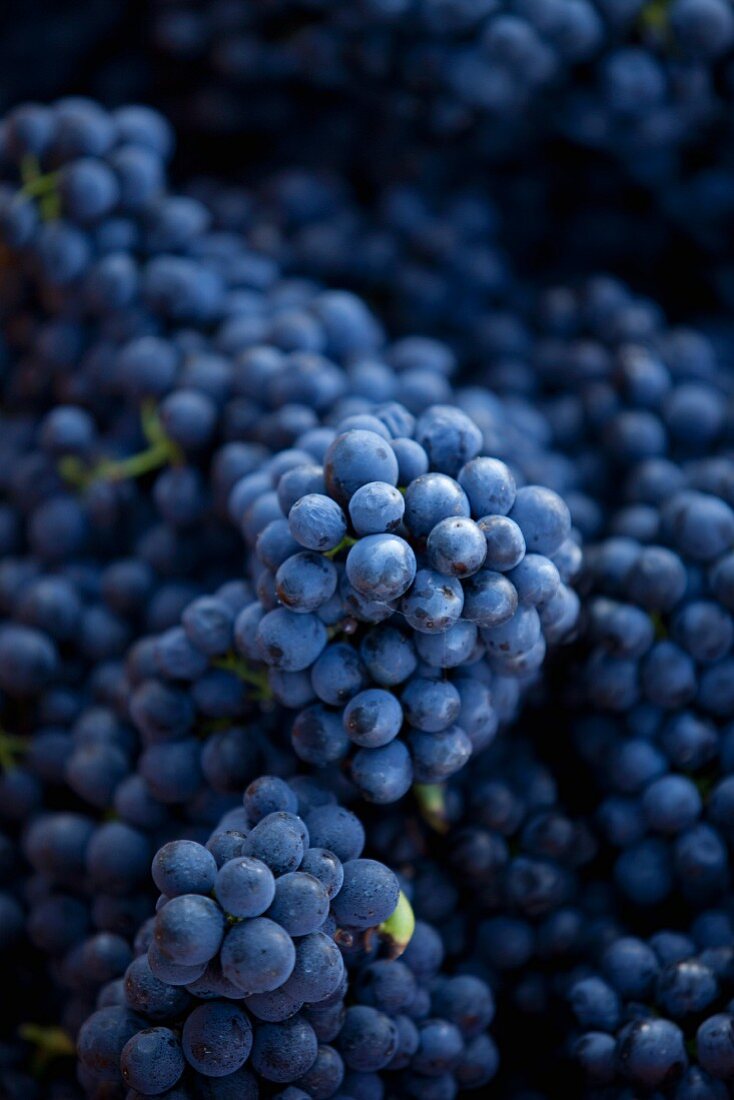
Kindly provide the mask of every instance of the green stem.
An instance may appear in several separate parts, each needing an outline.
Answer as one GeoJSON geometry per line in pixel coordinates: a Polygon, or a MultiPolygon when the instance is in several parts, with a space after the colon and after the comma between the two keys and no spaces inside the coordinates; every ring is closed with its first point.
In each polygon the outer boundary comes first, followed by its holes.
{"type": "Polygon", "coordinates": [[[17,764],[17,758],[22,756],[28,750],[28,742],[25,738],[9,734],[4,731],[0,730],[0,770],[4,772],[12,770],[17,764]]]}
{"type": "Polygon", "coordinates": [[[231,719],[224,717],[222,718],[214,718],[203,721],[198,724],[197,732],[200,737],[205,738],[228,729],[231,727],[232,723],[231,719]]]}
{"type": "Polygon", "coordinates": [[[325,552],[324,555],[327,558],[332,559],[344,550],[350,548],[355,545],[358,540],[349,536],[345,536],[337,545],[330,550],[325,552]]]}
{"type": "Polygon", "coordinates": [[[141,477],[173,461],[173,452],[170,443],[162,443],[153,445],[142,451],[119,460],[102,460],[97,467],[97,477],[109,481],[118,481],[141,477]]]}
{"type": "Polygon", "coordinates": [[[668,632],[664,622],[662,616],[659,612],[653,612],[649,615],[654,627],[655,635],[656,640],[662,640],[668,637],[668,632]]]}
{"type": "Polygon", "coordinates": [[[50,220],[60,217],[60,197],[58,191],[59,172],[42,173],[37,158],[29,153],[23,159],[21,163],[21,175],[22,185],[19,193],[25,197],[38,199],[40,211],[44,220],[50,220]]]}
{"type": "Polygon", "coordinates": [[[641,8],[638,18],[641,29],[664,40],[670,40],[670,0],[651,0],[641,8]]]}
{"type": "Polygon", "coordinates": [[[21,166],[21,177],[22,183],[21,194],[31,197],[37,197],[55,190],[57,186],[59,176],[58,172],[42,173],[37,158],[29,153],[23,159],[21,166]]]}
{"type": "Polygon", "coordinates": [[[140,411],[142,432],[148,443],[152,446],[164,444],[172,445],[166,433],[159,415],[155,399],[149,398],[142,402],[140,411]]]}
{"type": "Polygon", "coordinates": [[[390,957],[397,958],[404,953],[412,937],[415,927],[415,917],[411,905],[403,891],[400,891],[397,905],[392,915],[378,927],[378,934],[388,945],[390,957]]]}
{"type": "Polygon", "coordinates": [[[42,219],[45,221],[50,221],[57,220],[61,214],[61,199],[57,192],[52,192],[42,196],[39,203],[42,219]]]}
{"type": "Polygon", "coordinates": [[[422,817],[431,828],[440,833],[446,833],[449,827],[445,795],[445,787],[441,784],[416,784],[413,789],[422,817]]]}
{"type": "Polygon", "coordinates": [[[179,464],[182,460],[182,454],[179,447],[166,434],[154,405],[147,401],[141,409],[141,419],[142,431],[150,446],[139,452],[121,459],[102,458],[91,467],[86,466],[77,456],[66,456],[59,462],[59,471],[64,480],[82,491],[98,480],[112,482],[138,478],[170,464],[179,464]]]}
{"type": "Polygon", "coordinates": [[[31,1071],[34,1076],[40,1076],[45,1070],[51,1061],[61,1057],[73,1057],[75,1053],[75,1044],[66,1031],[59,1027],[38,1025],[27,1023],[19,1026],[18,1032],[21,1038],[32,1045],[34,1049],[31,1059],[31,1071]]]}
{"type": "Polygon", "coordinates": [[[256,689],[253,695],[256,701],[268,701],[272,699],[272,694],[267,673],[264,669],[260,670],[251,668],[244,660],[232,653],[230,653],[224,657],[215,659],[212,663],[214,667],[227,671],[235,675],[244,682],[256,689]]]}

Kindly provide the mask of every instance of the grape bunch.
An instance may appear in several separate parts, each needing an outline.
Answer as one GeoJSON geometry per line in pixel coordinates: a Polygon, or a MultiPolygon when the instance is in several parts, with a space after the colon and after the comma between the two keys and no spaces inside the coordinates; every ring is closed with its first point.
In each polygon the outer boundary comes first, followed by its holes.
{"type": "Polygon", "coordinates": [[[365,834],[359,819],[317,787],[262,776],[246,788],[243,805],[226,813],[205,845],[189,840],[168,841],[154,856],[151,873],[160,893],[155,915],[142,924],[135,940],[135,955],[122,979],[101,990],[99,1007],[82,1026],[78,1040],[83,1082],[90,1090],[122,1080],[139,1095],[158,1095],[176,1087],[192,1090],[222,1081],[227,1095],[258,1095],[259,1082],[302,1087],[306,1095],[334,1096],[345,1076],[405,1071],[410,1092],[455,1073],[462,1084],[474,1088],[493,1076],[497,1055],[485,1031],[494,1014],[490,991],[477,979],[445,978],[429,994],[442,962],[440,943],[429,925],[418,926],[394,875],[384,864],[362,856],[365,834]],[[382,942],[388,955],[379,958],[382,942]]]}
{"type": "Polygon", "coordinates": [[[731,977],[732,927],[729,915],[719,911],[703,912],[689,930],[658,929],[646,939],[628,933],[613,938],[599,958],[597,967],[569,983],[567,996],[575,1021],[573,1055],[591,1086],[671,1091],[680,1096],[706,1096],[715,1100],[727,1096],[734,1052],[731,1007],[731,977]]]}
{"type": "Polygon", "coordinates": [[[213,179],[195,180],[188,192],[206,203],[217,225],[243,233],[251,245],[273,257],[283,271],[354,289],[369,299],[380,298],[380,315],[389,330],[409,336],[426,331],[451,339],[452,347],[460,349],[462,356],[471,354],[471,331],[488,306],[498,301],[504,303],[513,274],[499,240],[502,218],[498,203],[485,187],[468,187],[458,192],[427,194],[412,183],[399,183],[379,191],[368,214],[340,174],[292,169],[267,178],[255,188],[225,186],[213,179]]]}
{"type": "Polygon", "coordinates": [[[488,386],[508,398],[513,394],[540,405],[551,429],[555,449],[570,458],[577,479],[571,499],[574,522],[588,539],[614,533],[639,510],[627,511],[623,506],[641,503],[639,492],[654,493],[650,480],[677,464],[726,452],[731,436],[731,376],[715,342],[698,329],[669,326],[657,303],[638,295],[618,280],[598,276],[574,286],[558,285],[536,296],[524,313],[507,313],[486,319],[481,347],[489,360],[481,375],[488,386]]]}
{"type": "Polygon", "coordinates": [[[728,130],[721,118],[730,102],[730,86],[719,76],[729,70],[734,39],[734,18],[721,0],[679,0],[668,7],[640,1],[615,5],[597,0],[560,0],[552,4],[429,3],[370,4],[352,12],[330,3],[317,6],[283,2],[254,10],[244,1],[222,7],[159,3],[154,11],[152,38],[164,54],[202,74],[200,86],[180,97],[201,127],[257,132],[274,113],[289,120],[284,137],[310,122],[303,100],[318,103],[318,120],[349,148],[343,117],[360,119],[374,146],[398,149],[406,134],[418,150],[435,136],[451,140],[471,164],[507,162],[529,148],[540,168],[547,167],[537,150],[545,140],[569,140],[585,150],[601,150],[619,161],[631,177],[650,187],[677,182],[687,167],[684,154],[702,147],[701,130],[723,158],[728,130]]]}
{"type": "Polygon", "coordinates": [[[580,567],[580,550],[572,535],[569,512],[559,495],[541,486],[517,486],[510,468],[503,461],[481,456],[482,432],[461,410],[447,406],[430,407],[417,418],[393,402],[340,422],[319,447],[320,458],[298,448],[273,457],[268,468],[240,479],[231,490],[228,509],[248,542],[255,598],[235,613],[216,597],[194,601],[184,612],[181,625],[153,642],[156,679],[136,686],[130,711],[145,737],[148,708],[165,689],[174,701],[183,684],[195,684],[194,701],[205,708],[208,683],[232,686],[227,704],[222,694],[217,717],[236,717],[244,683],[294,712],[291,738],[297,757],[309,765],[326,768],[350,756],[350,776],[364,797],[382,803],[398,800],[412,785],[443,782],[494,737],[500,720],[512,717],[521,689],[542,664],[547,643],[562,641],[573,629],[579,608],[570,582],[580,567]]]}
{"type": "MultiPolygon", "coordinates": [[[[364,272],[386,249],[382,212],[392,199],[391,181],[415,183],[420,193],[449,216],[424,240],[411,214],[420,251],[440,272],[427,273],[407,245],[392,260],[386,283],[369,289],[383,301],[396,294],[445,309],[444,287],[454,286],[455,339],[466,344],[466,321],[480,327],[490,304],[462,293],[486,267],[462,232],[447,284],[440,278],[441,256],[454,252],[446,242],[452,200],[469,182],[500,201],[509,253],[525,271],[536,272],[540,251],[543,265],[568,272],[621,271],[640,285],[664,286],[688,315],[697,311],[700,287],[726,311],[732,303],[732,266],[726,249],[734,221],[731,103],[734,18],[725,0],[632,0],[628,3],[587,0],[527,0],[514,4],[427,2],[364,5],[358,12],[327,4],[280,3],[256,8],[245,1],[223,5],[158,4],[153,14],[150,39],[171,73],[189,72],[190,80],[168,79],[160,93],[169,111],[199,132],[224,144],[234,135],[277,145],[277,162],[330,173],[360,191],[359,208],[369,205],[374,231],[355,253],[348,243],[361,212],[342,215],[321,240],[317,258],[338,256],[338,279],[352,278],[365,293],[364,272]],[[690,283],[680,300],[681,270],[690,283]]],[[[421,328],[436,323],[423,305],[421,328]]]]}
{"type": "Polygon", "coordinates": [[[397,870],[413,907],[439,931],[447,957],[453,960],[471,959],[471,973],[484,976],[498,1001],[500,1019],[511,1014],[523,1029],[535,1028],[556,1003],[559,984],[575,964],[585,960],[597,943],[608,935],[608,923],[616,933],[613,901],[603,882],[600,842],[589,820],[569,814],[556,781],[529,741],[514,730],[509,738],[501,738],[465,771],[442,786],[416,787],[414,803],[394,809],[369,824],[369,835],[377,853],[397,870]]]}

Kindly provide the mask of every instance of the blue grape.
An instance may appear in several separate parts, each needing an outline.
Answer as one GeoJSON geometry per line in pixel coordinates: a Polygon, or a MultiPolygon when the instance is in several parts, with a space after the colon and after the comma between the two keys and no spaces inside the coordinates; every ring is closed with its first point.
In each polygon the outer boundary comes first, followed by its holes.
{"type": "Polygon", "coordinates": [[[308,667],[316,660],[326,644],[327,638],[326,630],[322,623],[313,615],[299,614],[279,608],[266,614],[257,627],[256,641],[259,651],[267,663],[272,667],[286,671],[299,671],[308,667]]]}
{"type": "Polygon", "coordinates": [[[351,584],[363,596],[383,603],[399,598],[411,586],[416,574],[416,559],[411,547],[403,539],[393,535],[382,534],[367,536],[350,549],[346,564],[346,574],[351,584]]]}
{"type": "Polygon", "coordinates": [[[260,916],[268,909],[275,895],[276,885],[272,873],[266,864],[257,859],[245,856],[240,856],[224,862],[217,873],[214,888],[217,899],[227,913],[238,918],[248,918],[260,916]]]}
{"type": "Polygon", "coordinates": [[[400,492],[390,484],[374,481],[362,486],[354,493],[349,501],[349,513],[352,525],[357,534],[361,536],[392,532],[400,527],[405,509],[404,499],[400,492]]]}
{"type": "Polygon", "coordinates": [[[453,517],[469,517],[470,513],[469,501],[459,483],[441,473],[428,473],[416,479],[408,485],[405,495],[405,519],[407,527],[415,538],[421,540],[427,539],[434,527],[443,520],[453,517]]]}
{"type": "Polygon", "coordinates": [[[176,1036],[170,1029],[163,1027],[155,1027],[140,1031],[128,1040],[122,1051],[120,1062],[122,1076],[128,1086],[144,1094],[156,1095],[164,1092],[176,1084],[184,1071],[184,1059],[180,1044],[176,1036]]]}
{"type": "Polygon", "coordinates": [[[292,936],[302,936],[318,930],[326,919],[329,909],[329,897],[326,889],[319,881],[309,874],[299,871],[280,876],[276,882],[274,899],[268,911],[269,918],[281,926],[292,936]]]}
{"type": "Polygon", "coordinates": [[[318,1047],[314,1032],[306,1020],[297,1017],[281,1023],[265,1024],[258,1028],[253,1046],[252,1057],[253,1068],[267,1081],[282,1083],[296,1080],[309,1070],[316,1060],[318,1047]]]}
{"type": "Polygon", "coordinates": [[[410,626],[419,633],[432,634],[444,634],[457,622],[461,615],[464,603],[464,591],[459,581],[453,577],[447,577],[431,570],[421,569],[416,573],[410,589],[401,602],[401,610],[410,626]]]}
{"type": "Polygon", "coordinates": [[[403,713],[400,703],[391,693],[380,689],[373,688],[359,693],[352,698],[344,709],[344,727],[351,741],[363,747],[377,748],[387,744],[397,736],[403,724],[403,713]]]}
{"type": "Polygon", "coordinates": [[[320,551],[325,551],[335,548],[342,540],[346,533],[346,522],[342,511],[337,502],[324,494],[310,493],[303,496],[293,504],[288,514],[288,522],[291,533],[297,542],[308,549],[320,551]]]}
{"type": "Polygon", "coordinates": [[[341,504],[347,504],[361,486],[378,481],[394,487],[397,483],[398,475],[397,461],[391,447],[382,437],[373,432],[356,429],[337,437],[327,451],[324,461],[324,474],[327,487],[331,495],[341,504]]]}
{"type": "Polygon", "coordinates": [[[176,840],[165,845],[157,852],[153,861],[152,872],[154,882],[162,894],[173,897],[188,893],[208,894],[213,888],[217,872],[215,860],[204,847],[192,841],[176,840]]]}
{"type": "Polygon", "coordinates": [[[221,1002],[214,1001],[196,1007],[186,1019],[181,1038],[183,1053],[188,1063],[198,1072],[207,1077],[224,1077],[237,1071],[248,1059],[252,1046],[252,1027],[246,1014],[237,1006],[221,1002]]]}
{"type": "Polygon", "coordinates": [[[387,919],[394,910],[398,899],[398,886],[394,874],[384,866],[370,859],[351,859],[344,863],[344,883],[332,906],[337,921],[349,928],[363,928],[373,926],[387,919]]]}
{"type": "Polygon", "coordinates": [[[258,917],[232,927],[227,934],[222,947],[222,969],[225,976],[246,993],[261,993],[276,989],[286,981],[293,969],[295,961],[295,949],[289,934],[276,923],[264,917],[258,917]]]}
{"type": "Polygon", "coordinates": [[[337,573],[333,564],[319,555],[312,552],[305,552],[292,555],[281,564],[275,575],[276,592],[281,603],[291,610],[298,612],[309,612],[314,611],[329,600],[336,590],[337,582],[337,573]]]}
{"type": "Polygon", "coordinates": [[[225,930],[224,922],[220,910],[210,898],[188,893],[172,899],[159,912],[156,919],[155,941],[162,953],[175,964],[189,966],[208,962],[219,950],[225,930]]]}
{"type": "Polygon", "coordinates": [[[469,576],[478,571],[484,563],[487,556],[487,544],[486,533],[483,528],[467,518],[458,517],[442,520],[432,529],[427,539],[427,552],[432,568],[447,575],[460,577],[469,576]]]}

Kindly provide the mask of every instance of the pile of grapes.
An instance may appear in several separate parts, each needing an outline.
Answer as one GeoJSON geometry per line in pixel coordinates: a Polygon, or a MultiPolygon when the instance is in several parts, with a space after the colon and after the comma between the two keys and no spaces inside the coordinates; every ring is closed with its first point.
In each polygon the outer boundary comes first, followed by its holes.
{"type": "Polygon", "coordinates": [[[266,0],[151,0],[142,11],[89,2],[67,15],[33,3],[11,15],[0,122],[0,970],[5,996],[0,1033],[0,1100],[557,1100],[724,1100],[734,1094],[734,335],[729,306],[734,300],[734,12],[727,0],[266,0]]]}

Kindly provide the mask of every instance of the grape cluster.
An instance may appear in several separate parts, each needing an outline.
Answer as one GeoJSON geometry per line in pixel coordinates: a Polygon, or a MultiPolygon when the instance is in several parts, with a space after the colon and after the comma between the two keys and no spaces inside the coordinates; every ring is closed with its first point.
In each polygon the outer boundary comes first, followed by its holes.
{"type": "Polygon", "coordinates": [[[218,225],[242,232],[253,245],[270,255],[284,270],[349,287],[371,299],[379,299],[381,315],[392,330],[410,335],[424,331],[451,336],[452,344],[468,355],[471,349],[470,330],[491,303],[504,301],[513,276],[500,243],[501,213],[490,192],[479,186],[427,195],[413,183],[399,183],[379,191],[367,214],[346,182],[338,174],[294,169],[276,174],[254,188],[232,187],[210,179],[195,181],[189,189],[190,194],[205,201],[218,225]]]}
{"type": "Polygon", "coordinates": [[[482,375],[488,385],[508,398],[512,393],[540,404],[552,430],[555,447],[571,459],[577,476],[574,521],[588,539],[607,533],[628,532],[636,511],[623,506],[658,502],[651,481],[668,469],[675,480],[672,464],[685,463],[728,450],[731,433],[731,378],[714,342],[698,329],[668,326],[659,306],[614,279],[598,277],[574,286],[559,285],[537,296],[524,316],[508,313],[489,318],[484,327],[483,347],[489,361],[482,375]]]}
{"type": "Polygon", "coordinates": [[[462,1085],[475,1088],[494,1075],[497,1054],[484,1031],[494,1015],[490,991],[477,979],[447,978],[433,986],[441,963],[440,943],[429,925],[417,927],[394,874],[381,862],[363,858],[364,831],[358,817],[336,804],[325,790],[262,776],[246,788],[243,805],[226,813],[205,845],[189,840],[168,841],[155,855],[151,873],[160,893],[155,916],[142,924],[135,941],[135,954],[122,979],[101,992],[101,1005],[80,1028],[79,1051],[84,1083],[91,1089],[122,1080],[139,1095],[159,1095],[175,1087],[194,1088],[224,1079],[228,1095],[258,1095],[258,1081],[303,1088],[305,1095],[334,1096],[345,1075],[403,1071],[412,1096],[422,1080],[456,1075],[462,1085]],[[383,940],[389,955],[379,959],[379,940],[383,940]],[[388,956],[402,953],[404,963],[388,956]]]}
{"type": "Polygon", "coordinates": [[[597,812],[600,826],[608,841],[621,850],[615,870],[622,891],[642,906],[661,903],[675,887],[697,906],[717,900],[729,887],[728,854],[731,833],[729,813],[732,619],[725,583],[731,550],[731,511],[724,488],[728,459],[693,462],[688,482],[680,468],[669,466],[678,483],[654,503],[635,503],[617,513],[621,524],[647,513],[656,523],[646,542],[620,533],[592,547],[588,559],[588,648],[582,671],[583,695],[595,712],[578,721],[576,738],[581,757],[589,762],[603,793],[597,812]]]}
{"type": "Polygon", "coordinates": [[[214,102],[227,106],[231,125],[252,126],[258,112],[250,97],[269,86],[283,89],[282,102],[297,117],[299,100],[286,94],[290,87],[322,96],[328,107],[338,95],[351,98],[353,112],[377,110],[384,129],[413,127],[411,133],[435,133],[472,143],[474,156],[506,156],[519,145],[552,134],[566,136],[582,146],[611,152],[643,180],[675,177],[675,161],[680,152],[696,144],[699,128],[717,123],[728,99],[728,88],[717,86],[717,69],[729,67],[734,39],[734,20],[725,3],[680,0],[668,10],[649,3],[612,4],[582,0],[565,0],[552,4],[432,3],[373,5],[348,13],[335,4],[316,7],[284,2],[255,13],[245,2],[193,11],[188,6],[161,4],[154,21],[154,41],[166,52],[191,65],[205,58],[209,80],[200,94],[200,110],[206,110],[208,89],[218,83],[228,89],[214,102]]]}
{"type": "Polygon", "coordinates": [[[614,904],[600,877],[600,843],[588,819],[569,815],[550,770],[541,763],[531,744],[514,732],[510,741],[501,738],[464,773],[444,785],[416,787],[414,804],[370,823],[369,834],[377,852],[397,869],[410,902],[440,933],[447,956],[457,961],[471,956],[473,973],[486,976],[497,998],[501,1014],[515,1014],[523,1028],[533,1025],[555,1005],[559,984],[573,965],[586,959],[595,946],[617,927],[612,915],[614,904]]]}
{"type": "MultiPolygon", "coordinates": [[[[573,630],[579,607],[569,584],[580,566],[580,551],[572,536],[569,512],[559,495],[538,485],[517,486],[510,468],[502,461],[481,456],[483,433],[461,410],[447,406],[431,406],[417,418],[395,403],[376,406],[372,414],[355,414],[315,441],[318,456],[296,448],[273,457],[269,467],[238,480],[230,492],[229,511],[250,545],[255,598],[236,612],[216,597],[194,601],[184,612],[182,624],[153,643],[158,683],[168,681],[172,708],[182,683],[194,684],[193,701],[206,717],[236,717],[247,684],[297,713],[292,722],[292,743],[299,760],[321,768],[350,757],[350,775],[361,793],[373,802],[391,802],[404,795],[414,781],[425,784],[444,781],[494,738],[499,722],[513,716],[522,686],[542,664],[547,643],[560,641],[573,630]],[[216,713],[206,710],[207,699],[220,683],[216,713]]],[[[130,710],[144,738],[154,739],[148,712],[164,689],[147,680],[135,688],[130,710]]]]}
{"type": "Polygon", "coordinates": [[[670,1092],[680,1096],[726,1097],[732,1072],[731,960],[732,922],[723,911],[702,912],[689,931],[658,930],[647,939],[628,934],[611,939],[598,961],[598,967],[570,982],[567,997],[577,1025],[572,1052],[590,1085],[670,1092]]]}
{"type": "MultiPolygon", "coordinates": [[[[276,528],[265,527],[255,551],[273,577],[276,601],[261,597],[254,643],[257,655],[271,668],[288,673],[311,669],[312,686],[319,700],[333,706],[347,700],[341,724],[358,747],[373,750],[390,745],[403,725],[403,710],[384,688],[408,681],[401,698],[414,731],[409,737],[417,780],[430,783],[452,774],[451,757],[456,753],[458,767],[471,751],[458,734],[447,735],[435,766],[430,760],[432,741],[420,735],[450,730],[462,699],[449,699],[446,688],[435,688],[436,700],[426,699],[431,686],[411,679],[419,662],[438,670],[474,665],[485,651],[498,675],[525,675],[536,670],[545,653],[544,624],[550,641],[560,639],[575,623],[576,607],[571,590],[564,586],[550,558],[564,550],[571,531],[568,509],[556,494],[537,485],[517,488],[506,464],[479,456],[483,439],[477,426],[459,410],[435,405],[414,421],[394,408],[357,421],[364,427],[342,425],[324,456],[322,469],[311,467],[296,467],[281,480],[295,488],[282,496],[291,543],[268,559],[268,542],[276,528]],[[403,645],[403,634],[376,630],[360,653],[370,679],[354,667],[353,651],[327,646],[328,634],[317,613],[351,633],[362,623],[382,623],[394,617],[406,626],[415,651],[403,645]],[[345,548],[343,573],[323,555],[338,559],[345,548]],[[372,691],[369,680],[381,686],[369,697],[358,689],[372,691]]],[[[299,752],[299,726],[294,729],[294,745],[299,752]]],[[[307,735],[302,756],[309,760],[307,735]]]]}
{"type": "MultiPolygon", "coordinates": [[[[734,18],[725,0],[634,0],[612,4],[603,0],[530,0],[512,4],[445,2],[370,4],[346,13],[339,4],[278,3],[256,8],[243,1],[224,5],[159,4],[152,17],[151,40],[173,70],[184,65],[192,78],[184,84],[172,79],[162,93],[169,108],[199,131],[281,142],[280,162],[313,164],[312,148],[318,143],[317,169],[326,166],[361,188],[369,178],[371,193],[389,197],[389,178],[418,180],[423,194],[436,189],[447,206],[468,178],[486,188],[488,165],[501,187],[513,250],[523,253],[522,240],[532,224],[529,264],[541,246],[556,264],[558,253],[578,249],[585,271],[622,263],[633,275],[652,263],[657,281],[668,280],[671,239],[677,264],[696,267],[690,285],[708,284],[709,293],[731,306],[732,268],[725,249],[734,221],[734,171],[730,152],[734,18]]],[[[412,262],[394,264],[391,283],[415,277],[412,262]]],[[[476,270],[470,242],[461,268],[476,270]]],[[[348,258],[353,272],[365,262],[348,258]]]]}

